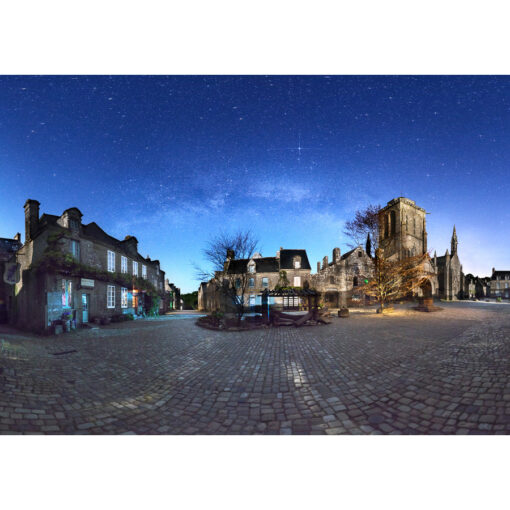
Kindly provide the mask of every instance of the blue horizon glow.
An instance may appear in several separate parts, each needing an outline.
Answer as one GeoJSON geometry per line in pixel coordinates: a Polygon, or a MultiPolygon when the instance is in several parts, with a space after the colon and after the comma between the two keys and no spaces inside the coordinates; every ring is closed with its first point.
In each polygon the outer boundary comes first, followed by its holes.
{"type": "Polygon", "coordinates": [[[348,240],[342,235],[343,223],[371,202],[383,205],[402,194],[427,210],[428,244],[432,254],[444,255],[455,223],[459,242],[459,254],[464,272],[486,277],[493,269],[508,269],[509,224],[510,77],[428,76],[407,77],[359,76],[218,76],[98,76],[2,76],[0,82],[0,237],[13,237],[18,231],[24,236],[24,203],[27,198],[38,199],[43,213],[59,215],[73,205],[83,212],[83,223],[95,222],[110,235],[123,239],[127,235],[137,236],[140,253],[159,260],[168,278],[186,293],[197,289],[192,262],[202,263],[200,251],[214,233],[248,227],[260,241],[263,256],[274,256],[279,247],[306,249],[312,268],[336,246],[347,252],[348,240]]]}

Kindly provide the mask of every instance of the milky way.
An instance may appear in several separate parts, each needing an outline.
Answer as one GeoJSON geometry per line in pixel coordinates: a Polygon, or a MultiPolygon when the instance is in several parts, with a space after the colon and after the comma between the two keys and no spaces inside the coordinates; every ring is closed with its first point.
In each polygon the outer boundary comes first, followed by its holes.
{"type": "Polygon", "coordinates": [[[465,271],[486,276],[493,266],[508,269],[510,118],[510,79],[506,77],[260,77],[145,77],[141,76],[87,77],[5,77],[0,78],[0,237],[11,237],[24,228],[23,205],[27,197],[41,201],[41,212],[57,214],[74,205],[84,213],[83,222],[95,221],[113,236],[136,235],[142,252],[160,260],[170,279],[187,292],[196,288],[191,261],[201,262],[200,249],[214,232],[249,227],[260,240],[263,255],[272,256],[279,247],[306,248],[312,264],[338,246],[348,250],[348,241],[342,234],[343,223],[355,210],[371,203],[384,204],[395,196],[406,195],[431,213],[428,217],[429,247],[441,254],[447,249],[454,222],[459,236],[459,252],[465,271]]]}

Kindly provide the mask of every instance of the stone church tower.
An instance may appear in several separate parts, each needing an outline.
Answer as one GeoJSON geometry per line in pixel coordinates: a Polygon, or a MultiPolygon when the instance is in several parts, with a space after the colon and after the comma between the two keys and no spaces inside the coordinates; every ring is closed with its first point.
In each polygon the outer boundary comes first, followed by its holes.
{"type": "Polygon", "coordinates": [[[383,249],[385,258],[400,260],[410,256],[420,255],[427,252],[426,211],[422,208],[417,206],[414,201],[404,197],[399,197],[389,201],[381,211],[379,231],[379,247],[383,249]]]}

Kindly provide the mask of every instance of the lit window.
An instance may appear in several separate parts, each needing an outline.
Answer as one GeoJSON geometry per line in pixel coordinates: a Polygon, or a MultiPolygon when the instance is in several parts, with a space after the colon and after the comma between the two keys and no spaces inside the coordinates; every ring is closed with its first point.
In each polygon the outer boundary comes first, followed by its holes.
{"type": "Polygon", "coordinates": [[[133,261],[133,276],[134,274],[137,278],[138,276],[138,262],[133,261]]]}
{"type": "Polygon", "coordinates": [[[127,257],[123,256],[121,256],[121,273],[126,273],[128,272],[127,265],[127,257]]]}
{"type": "Polygon", "coordinates": [[[71,307],[72,299],[72,281],[63,279],[62,282],[62,306],[65,307],[71,307]]]}
{"type": "Polygon", "coordinates": [[[262,280],[262,287],[267,288],[268,286],[268,277],[263,277],[262,280]]]}
{"type": "Polygon", "coordinates": [[[142,265],[142,276],[143,278],[147,278],[147,267],[144,265],[142,265]]]}
{"type": "Polygon", "coordinates": [[[295,276],[294,279],[294,286],[296,287],[300,287],[301,285],[301,277],[299,276],[295,276]]]}
{"type": "Polygon", "coordinates": [[[115,253],[109,250],[108,251],[107,253],[108,257],[108,271],[110,272],[114,272],[115,270],[115,253]]]}
{"type": "Polygon", "coordinates": [[[115,286],[113,285],[108,285],[107,288],[107,308],[115,308],[115,286]]]}
{"type": "Polygon", "coordinates": [[[249,281],[249,287],[253,288],[255,285],[255,280],[254,278],[250,278],[249,281]]]}
{"type": "Polygon", "coordinates": [[[80,245],[78,241],[72,240],[71,241],[71,251],[73,258],[79,261],[80,257],[80,245]]]}
{"type": "Polygon", "coordinates": [[[126,288],[121,288],[121,308],[127,308],[128,304],[128,289],[126,288]]]}

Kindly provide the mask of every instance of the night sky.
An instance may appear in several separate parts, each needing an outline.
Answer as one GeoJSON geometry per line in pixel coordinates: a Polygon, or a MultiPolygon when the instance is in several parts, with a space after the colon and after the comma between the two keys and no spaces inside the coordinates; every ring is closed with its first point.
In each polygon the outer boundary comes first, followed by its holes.
{"type": "Polygon", "coordinates": [[[459,237],[459,254],[465,273],[489,275],[492,267],[510,269],[508,252],[510,232],[510,77],[317,77],[311,76],[191,77],[175,76],[53,77],[0,77],[0,237],[24,236],[24,202],[28,197],[41,201],[41,213],[59,214],[73,205],[81,210],[85,224],[94,221],[109,234],[122,239],[128,234],[138,237],[140,253],[159,260],[169,279],[186,292],[198,289],[192,262],[201,263],[201,249],[214,233],[249,227],[259,239],[263,256],[273,256],[279,248],[306,248],[312,267],[336,246],[347,252],[349,243],[342,233],[344,221],[351,218],[355,210],[371,203],[383,204],[395,197],[405,195],[432,214],[427,216],[429,248],[442,256],[449,246],[454,223],[459,237]]]}

